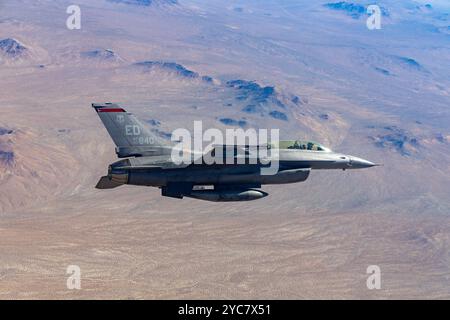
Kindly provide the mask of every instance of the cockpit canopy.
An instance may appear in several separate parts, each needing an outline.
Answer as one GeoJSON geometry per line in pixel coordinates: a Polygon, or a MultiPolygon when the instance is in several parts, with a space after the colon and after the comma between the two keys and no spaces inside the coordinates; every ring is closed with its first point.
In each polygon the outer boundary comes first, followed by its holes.
{"type": "Polygon", "coordinates": [[[331,150],[318,143],[310,141],[294,140],[282,140],[277,144],[272,144],[271,147],[274,148],[278,147],[280,149],[289,149],[304,150],[317,151],[330,152],[331,150]]]}

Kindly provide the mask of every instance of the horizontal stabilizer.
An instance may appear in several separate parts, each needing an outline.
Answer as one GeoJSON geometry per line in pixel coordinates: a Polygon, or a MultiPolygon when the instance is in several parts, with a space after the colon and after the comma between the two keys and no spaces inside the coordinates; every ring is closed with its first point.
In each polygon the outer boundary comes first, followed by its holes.
{"type": "Polygon", "coordinates": [[[98,182],[95,188],[100,189],[110,189],[115,188],[122,185],[123,184],[112,181],[106,176],[102,176],[98,182]]]}

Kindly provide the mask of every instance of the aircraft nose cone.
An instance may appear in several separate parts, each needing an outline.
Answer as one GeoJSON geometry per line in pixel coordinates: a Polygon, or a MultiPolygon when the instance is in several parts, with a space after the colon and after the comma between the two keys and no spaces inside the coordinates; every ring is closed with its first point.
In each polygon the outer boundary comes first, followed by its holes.
{"type": "Polygon", "coordinates": [[[358,169],[359,168],[367,168],[371,167],[376,166],[376,164],[364,159],[355,157],[351,157],[350,159],[349,166],[352,168],[358,169]]]}

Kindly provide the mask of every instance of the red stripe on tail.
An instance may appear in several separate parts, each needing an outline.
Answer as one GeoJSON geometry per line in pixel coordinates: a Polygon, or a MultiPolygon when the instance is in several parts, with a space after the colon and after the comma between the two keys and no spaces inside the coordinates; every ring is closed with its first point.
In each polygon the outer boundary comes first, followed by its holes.
{"type": "Polygon", "coordinates": [[[102,108],[98,109],[98,112],[125,112],[125,110],[121,108],[102,108]]]}

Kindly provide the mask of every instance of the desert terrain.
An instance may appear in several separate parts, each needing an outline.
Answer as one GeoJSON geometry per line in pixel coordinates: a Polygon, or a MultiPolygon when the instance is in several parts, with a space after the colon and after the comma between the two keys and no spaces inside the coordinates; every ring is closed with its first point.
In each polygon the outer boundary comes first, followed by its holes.
{"type": "Polygon", "coordinates": [[[66,26],[68,1],[0,0],[0,299],[255,299],[450,299],[450,7],[439,1],[377,1],[383,10],[381,30],[366,28],[366,2],[301,1],[99,0],[77,0],[81,10],[81,29],[69,30],[66,26]],[[192,128],[194,120],[202,120],[204,127],[229,128],[280,128],[281,138],[315,140],[337,151],[362,157],[384,165],[360,171],[314,171],[304,183],[263,187],[271,195],[255,202],[215,203],[189,199],[179,200],[161,197],[159,189],[125,186],[112,190],[98,190],[93,187],[115,159],[114,145],[91,106],[91,102],[116,102],[145,121],[154,132],[168,139],[175,128],[192,128]],[[381,268],[382,289],[370,291],[366,285],[368,265],[377,265],[381,268]],[[69,290],[66,285],[68,265],[78,265],[81,270],[81,290],[69,290]]]}

